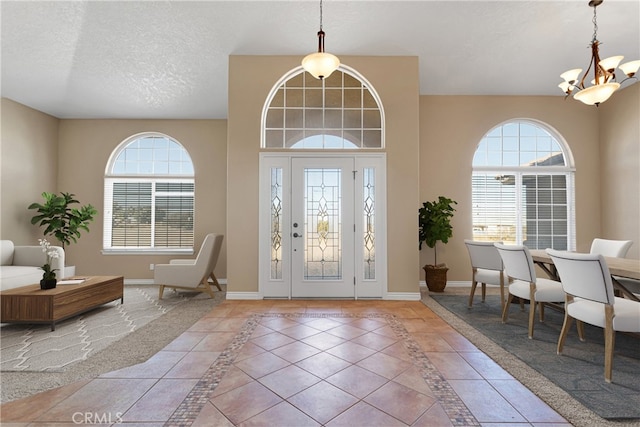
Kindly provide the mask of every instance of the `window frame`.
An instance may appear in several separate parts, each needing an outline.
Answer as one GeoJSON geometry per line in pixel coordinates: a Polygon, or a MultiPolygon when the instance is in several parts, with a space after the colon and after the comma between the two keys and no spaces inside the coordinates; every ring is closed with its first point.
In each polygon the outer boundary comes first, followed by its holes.
{"type": "Polygon", "coordinates": [[[104,182],[103,236],[102,255],[149,255],[153,254],[170,255],[194,255],[196,203],[195,190],[195,169],[190,155],[185,147],[173,137],[159,132],[144,132],[130,136],[120,143],[112,152],[105,169],[104,182]],[[151,215],[152,219],[151,228],[151,246],[138,246],[134,247],[120,246],[112,246],[113,225],[113,192],[115,183],[151,183],[151,215]],[[190,194],[193,198],[193,236],[190,247],[154,247],[155,231],[155,209],[157,198],[172,194],[156,190],[156,185],[163,183],[186,183],[193,184],[193,191],[176,193],[175,197],[183,197],[190,194]],[[180,174],[176,173],[158,174],[116,173],[112,172],[120,155],[131,144],[140,139],[149,137],[164,138],[180,147],[187,156],[193,170],[194,174],[180,174]]]}
{"type": "MultiPolygon", "coordinates": [[[[285,130],[294,130],[305,134],[307,128],[304,115],[307,111],[320,109],[316,107],[311,107],[304,104],[296,107],[272,107],[272,103],[280,90],[285,88],[286,83],[300,75],[304,78],[310,78],[317,83],[315,78],[310,75],[300,66],[291,70],[280,78],[274,85],[267,96],[262,110],[261,121],[260,148],[264,150],[320,151],[338,150],[342,151],[359,150],[381,151],[385,149],[386,120],[382,102],[374,86],[363,76],[351,67],[341,64],[337,70],[361,83],[358,88],[354,88],[343,85],[339,87],[342,91],[355,89],[368,92],[375,103],[377,108],[365,107],[363,97],[358,108],[345,106],[345,100],[343,96],[340,107],[327,107],[324,103],[321,109],[325,115],[327,111],[340,111],[344,115],[345,111],[358,111],[360,118],[360,127],[355,128],[345,127],[343,122],[341,127],[335,128],[330,126],[325,129],[323,124],[322,128],[309,127],[312,134],[304,136],[287,147],[285,130]],[[303,124],[301,128],[289,127],[283,115],[283,127],[268,127],[268,114],[272,109],[285,111],[290,110],[299,110],[303,116],[302,120],[303,124]],[[354,146],[346,146],[338,148],[332,147],[321,147],[297,145],[313,137],[330,135],[337,130],[342,132],[341,139],[354,146]],[[368,130],[375,130],[380,132],[380,146],[365,146],[361,139],[358,144],[346,137],[345,131],[358,130],[363,135],[368,130]],[[369,128],[364,126],[364,114],[368,111],[375,111],[379,112],[380,128],[369,128]],[[282,146],[267,146],[267,131],[277,131],[279,128],[283,132],[282,146]]],[[[293,89],[303,90],[314,90],[322,88],[330,90],[337,87],[325,87],[323,82],[318,86],[307,86],[293,87],[293,89]]]]}
{"type": "MultiPolygon", "coordinates": [[[[575,250],[576,246],[575,194],[575,168],[572,153],[563,137],[557,131],[547,124],[536,120],[518,118],[505,121],[495,126],[485,133],[476,146],[472,159],[472,174],[471,191],[472,205],[471,210],[472,218],[476,216],[476,209],[473,202],[475,198],[474,189],[474,177],[478,175],[513,175],[516,181],[514,190],[516,207],[515,211],[516,215],[516,244],[523,245],[525,238],[523,231],[526,220],[526,212],[524,208],[524,201],[522,196],[523,176],[543,176],[558,175],[565,176],[566,183],[567,231],[567,245],[566,250],[575,250]],[[522,122],[542,129],[548,133],[559,146],[564,158],[565,165],[549,166],[509,166],[487,165],[477,166],[473,164],[473,160],[482,141],[495,130],[509,124],[521,124],[522,122]]],[[[472,235],[474,239],[483,240],[476,234],[475,225],[472,220],[472,235]]]]}

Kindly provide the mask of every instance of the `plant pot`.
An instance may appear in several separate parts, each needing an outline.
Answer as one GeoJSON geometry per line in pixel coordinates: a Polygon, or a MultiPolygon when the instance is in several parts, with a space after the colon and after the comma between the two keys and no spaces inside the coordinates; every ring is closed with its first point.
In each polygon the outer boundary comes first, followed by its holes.
{"type": "Polygon", "coordinates": [[[51,289],[55,288],[57,283],[57,279],[53,278],[55,279],[42,279],[40,282],[40,286],[41,290],[51,289]]]}
{"type": "Polygon", "coordinates": [[[428,289],[432,292],[443,292],[446,286],[447,282],[447,273],[448,269],[445,264],[440,264],[436,266],[434,265],[425,265],[423,268],[425,272],[425,279],[428,289]]]}

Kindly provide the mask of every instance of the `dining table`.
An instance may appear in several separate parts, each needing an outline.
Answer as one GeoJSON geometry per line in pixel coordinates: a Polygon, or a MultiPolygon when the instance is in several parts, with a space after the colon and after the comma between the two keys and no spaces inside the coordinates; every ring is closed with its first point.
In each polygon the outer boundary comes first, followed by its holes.
{"type": "MultiPolygon", "coordinates": [[[[612,282],[615,289],[616,289],[626,297],[632,300],[640,302],[640,298],[632,292],[622,283],[615,278],[624,278],[638,280],[640,281],[640,260],[611,257],[604,257],[607,265],[612,276],[612,282]]],[[[544,250],[530,250],[531,255],[534,263],[540,267],[551,279],[560,281],[558,273],[549,254],[544,250]]]]}

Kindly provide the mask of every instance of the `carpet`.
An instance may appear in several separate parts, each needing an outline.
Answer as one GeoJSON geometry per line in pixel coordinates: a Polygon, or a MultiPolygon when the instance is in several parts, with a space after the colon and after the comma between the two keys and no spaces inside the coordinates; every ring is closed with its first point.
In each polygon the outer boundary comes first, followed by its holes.
{"type": "MultiPolygon", "coordinates": [[[[627,421],[640,420],[640,337],[619,333],[616,337],[613,371],[613,383],[607,384],[604,380],[604,339],[602,328],[585,325],[586,342],[580,342],[574,325],[567,337],[562,355],[556,355],[557,340],[563,323],[563,313],[547,308],[545,312],[545,323],[536,322],[533,341],[527,338],[528,306],[521,312],[517,304],[512,305],[508,323],[501,323],[499,295],[488,295],[485,303],[476,301],[470,310],[467,305],[468,295],[443,295],[431,294],[430,298],[507,352],[541,375],[581,404],[602,418],[612,421],[627,421]]],[[[489,354],[515,377],[530,387],[532,380],[516,370],[510,370],[503,357],[489,354]]],[[[559,402],[551,402],[555,393],[549,393],[544,400],[552,406],[557,407],[559,402]]],[[[468,329],[461,332],[475,344],[473,334],[468,329]]]]}
{"type": "Polygon", "coordinates": [[[226,287],[222,284],[223,292],[215,292],[215,299],[199,292],[166,292],[161,301],[157,299],[157,286],[125,286],[124,303],[113,302],[58,324],[52,333],[48,325],[20,325],[2,324],[0,328],[1,402],[12,400],[88,378],[145,361],[164,347],[225,299],[226,287]]]}

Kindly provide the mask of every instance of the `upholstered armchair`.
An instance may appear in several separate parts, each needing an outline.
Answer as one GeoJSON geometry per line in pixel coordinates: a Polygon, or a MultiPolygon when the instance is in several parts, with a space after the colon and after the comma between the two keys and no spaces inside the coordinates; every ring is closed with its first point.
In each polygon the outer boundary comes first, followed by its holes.
{"type": "Polygon", "coordinates": [[[211,278],[213,283],[220,291],[220,286],[214,274],[214,270],[219,256],[223,239],[223,235],[219,234],[207,234],[195,259],[178,259],[172,260],[167,264],[156,264],[154,270],[154,283],[159,285],[159,299],[162,299],[163,293],[165,287],[182,289],[203,292],[207,292],[213,299],[214,295],[213,290],[208,282],[211,278]]]}

